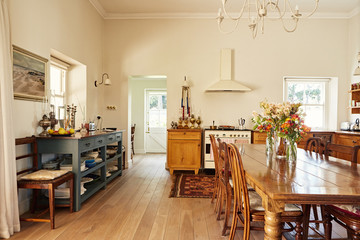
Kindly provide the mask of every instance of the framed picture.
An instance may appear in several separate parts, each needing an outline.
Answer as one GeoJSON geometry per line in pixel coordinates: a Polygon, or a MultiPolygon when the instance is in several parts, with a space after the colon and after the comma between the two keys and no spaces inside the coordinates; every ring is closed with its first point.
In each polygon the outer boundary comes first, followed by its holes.
{"type": "Polygon", "coordinates": [[[14,98],[19,99],[37,101],[43,101],[46,96],[47,63],[48,61],[47,59],[30,52],[17,46],[13,45],[13,82],[14,98]]]}

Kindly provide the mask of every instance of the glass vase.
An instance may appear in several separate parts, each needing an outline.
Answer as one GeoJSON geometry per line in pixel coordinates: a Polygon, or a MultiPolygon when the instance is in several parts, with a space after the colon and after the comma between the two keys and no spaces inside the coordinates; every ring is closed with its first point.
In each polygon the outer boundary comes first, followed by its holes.
{"type": "Polygon", "coordinates": [[[281,137],[280,138],[276,132],[274,135],[275,157],[281,159],[286,158],[286,139],[281,137]]]}
{"type": "Polygon", "coordinates": [[[296,161],[297,157],[297,144],[296,142],[292,140],[288,140],[287,142],[286,153],[286,159],[289,161],[296,161]]]}
{"type": "Polygon", "coordinates": [[[274,137],[272,133],[270,132],[267,133],[266,144],[266,154],[267,156],[271,156],[273,154],[274,144],[274,137]]]}

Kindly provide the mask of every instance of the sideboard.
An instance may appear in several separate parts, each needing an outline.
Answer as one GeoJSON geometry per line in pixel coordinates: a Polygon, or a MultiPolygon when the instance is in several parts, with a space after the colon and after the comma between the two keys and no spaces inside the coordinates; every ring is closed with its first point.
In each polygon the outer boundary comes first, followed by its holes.
{"type": "Polygon", "coordinates": [[[71,154],[72,158],[72,171],[74,174],[74,210],[78,212],[81,208],[81,203],[85,201],[99,190],[105,188],[107,183],[116,177],[122,174],[122,135],[124,130],[107,132],[103,131],[96,131],[88,133],[84,136],[77,132],[74,136],[66,137],[59,136],[45,137],[37,137],[39,160],[39,168],[42,168],[42,154],[71,154]],[[98,151],[102,161],[97,163],[94,167],[81,171],[81,155],[90,151],[98,151]],[[96,171],[100,171],[100,177],[96,181],[90,182],[85,185],[86,191],[82,196],[81,193],[81,179],[86,176],[95,172],[96,171]],[[107,176],[107,172],[108,164],[113,161],[117,161],[118,169],[107,176]],[[107,149],[110,145],[118,147],[115,155],[111,157],[107,157],[107,149]]]}

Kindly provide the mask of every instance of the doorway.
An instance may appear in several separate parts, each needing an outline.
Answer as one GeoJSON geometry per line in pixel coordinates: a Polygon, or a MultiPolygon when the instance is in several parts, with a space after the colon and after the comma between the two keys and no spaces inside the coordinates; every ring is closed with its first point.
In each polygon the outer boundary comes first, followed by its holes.
{"type": "Polygon", "coordinates": [[[167,117],[167,93],[165,89],[156,89],[158,90],[150,89],[145,89],[145,136],[145,153],[166,153],[167,142],[166,141],[167,117]]]}
{"type": "MultiPolygon", "coordinates": [[[[148,102],[146,92],[166,92],[167,88],[167,77],[164,75],[134,75],[129,77],[129,82],[128,121],[128,132],[130,133],[132,125],[136,124],[136,129],[134,139],[134,148],[135,154],[141,154],[158,152],[161,153],[166,152],[166,145],[164,151],[164,141],[166,143],[166,117],[165,120],[165,129],[148,128],[148,119],[146,103],[148,102]],[[148,130],[153,130],[154,134],[147,136],[148,130]],[[155,145],[154,141],[162,143],[162,147],[155,145]],[[147,138],[151,138],[150,144],[146,144],[149,142],[147,138]],[[162,132],[163,134],[157,133],[162,132]],[[161,135],[164,136],[162,139],[161,135]]],[[[164,108],[168,103],[164,104],[161,99],[159,107],[164,108]]],[[[132,142],[128,133],[128,143],[132,142]]],[[[130,150],[127,155],[130,160],[130,150]]]]}

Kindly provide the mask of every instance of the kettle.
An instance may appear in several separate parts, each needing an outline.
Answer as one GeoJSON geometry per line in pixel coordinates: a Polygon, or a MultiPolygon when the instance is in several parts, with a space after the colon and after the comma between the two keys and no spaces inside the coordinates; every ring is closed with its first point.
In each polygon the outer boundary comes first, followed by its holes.
{"type": "Polygon", "coordinates": [[[358,117],[355,121],[355,122],[356,123],[351,125],[351,130],[354,131],[360,131],[360,124],[359,126],[360,121],[358,117]]]}

